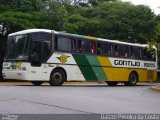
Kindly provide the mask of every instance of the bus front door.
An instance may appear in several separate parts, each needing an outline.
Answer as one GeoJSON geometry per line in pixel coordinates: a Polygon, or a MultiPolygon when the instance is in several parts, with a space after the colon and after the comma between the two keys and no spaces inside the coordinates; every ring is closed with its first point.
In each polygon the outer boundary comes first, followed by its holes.
{"type": "Polygon", "coordinates": [[[33,41],[31,47],[32,45],[31,50],[30,56],[31,60],[31,67],[32,69],[31,73],[34,79],[37,80],[43,81],[47,80],[47,76],[48,64],[46,63],[49,58],[51,54],[51,50],[50,43],[49,41],[33,41]]]}
{"type": "Polygon", "coordinates": [[[43,81],[42,80],[42,66],[43,68],[41,60],[42,54],[42,42],[38,41],[32,41],[31,45],[30,54],[30,63],[31,65],[30,70],[30,74],[31,80],[43,81]]]}

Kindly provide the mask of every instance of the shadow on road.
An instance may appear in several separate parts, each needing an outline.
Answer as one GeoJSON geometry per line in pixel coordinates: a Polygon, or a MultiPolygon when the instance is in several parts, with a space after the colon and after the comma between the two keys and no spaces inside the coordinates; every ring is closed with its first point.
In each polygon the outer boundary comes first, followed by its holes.
{"type": "Polygon", "coordinates": [[[139,84],[135,86],[126,86],[122,84],[120,84],[116,86],[109,86],[106,84],[95,84],[97,85],[93,84],[77,84],[79,85],[75,84],[71,84],[73,85],[67,84],[60,86],[51,86],[48,84],[43,84],[39,86],[35,86],[31,84],[25,84],[21,83],[23,84],[0,84],[0,86],[19,86],[34,87],[51,87],[56,88],[54,87],[58,88],[57,87],[61,88],[62,86],[62,88],[65,87],[109,87],[107,88],[113,87],[111,88],[115,87],[113,88],[124,87],[141,87],[152,86],[152,84],[139,84]]]}

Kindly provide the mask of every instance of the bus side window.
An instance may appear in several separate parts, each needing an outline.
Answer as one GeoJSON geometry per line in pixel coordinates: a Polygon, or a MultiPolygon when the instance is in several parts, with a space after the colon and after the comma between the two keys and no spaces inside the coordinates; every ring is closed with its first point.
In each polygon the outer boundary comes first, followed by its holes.
{"type": "Polygon", "coordinates": [[[47,60],[51,53],[51,50],[50,41],[45,41],[42,43],[43,49],[43,53],[42,60],[45,61],[47,60]]]}
{"type": "Polygon", "coordinates": [[[71,41],[71,46],[72,52],[76,52],[77,46],[76,45],[76,41],[77,40],[73,39],[71,41]]]}
{"type": "Polygon", "coordinates": [[[111,44],[107,43],[107,47],[106,51],[108,56],[112,55],[111,54],[111,44]]]}
{"type": "Polygon", "coordinates": [[[156,59],[156,57],[155,59],[149,51],[146,50],[148,49],[143,49],[143,54],[142,52],[143,56],[143,59],[146,60],[151,61],[155,61],[156,59]]]}
{"type": "Polygon", "coordinates": [[[127,46],[125,46],[125,57],[129,57],[129,47],[127,46]]]}
{"type": "MultiPolygon", "coordinates": [[[[126,47],[123,45],[117,45],[118,56],[123,58],[126,57],[126,47]]],[[[128,54],[127,53],[127,55],[128,55],[128,54]]]]}
{"type": "Polygon", "coordinates": [[[131,58],[140,59],[142,58],[142,51],[140,50],[143,50],[139,47],[131,47],[131,58]]]}
{"type": "Polygon", "coordinates": [[[110,51],[111,49],[110,55],[113,56],[114,54],[114,48],[113,44],[111,44],[111,48],[110,51]]]}
{"type": "Polygon", "coordinates": [[[129,50],[130,56],[128,57],[133,58],[132,53],[133,55],[132,51],[132,47],[131,46],[129,50]]]}
{"type": "Polygon", "coordinates": [[[71,39],[67,37],[58,36],[57,39],[57,49],[60,51],[70,52],[71,50],[71,39]]]}
{"type": "Polygon", "coordinates": [[[83,53],[91,54],[92,53],[91,46],[91,41],[89,40],[83,40],[82,43],[83,48],[82,46],[83,50],[82,48],[83,53]]]}
{"type": "Polygon", "coordinates": [[[104,56],[105,54],[106,56],[106,44],[104,42],[100,42],[100,47],[101,45],[100,50],[100,54],[104,56]]]}
{"type": "Polygon", "coordinates": [[[110,44],[106,42],[100,42],[100,49],[101,53],[99,54],[107,56],[111,54],[111,44],[110,44]]]}
{"type": "Polygon", "coordinates": [[[30,56],[32,57],[32,60],[37,61],[41,61],[41,56],[42,58],[41,54],[42,50],[41,45],[42,47],[41,42],[37,41],[32,41],[30,52],[30,56]]]}
{"type": "Polygon", "coordinates": [[[131,58],[135,58],[135,55],[133,51],[133,47],[130,47],[130,56],[131,58]]]}
{"type": "Polygon", "coordinates": [[[100,42],[97,42],[97,54],[100,55],[100,50],[101,52],[100,48],[101,50],[100,46],[100,42]]]}
{"type": "Polygon", "coordinates": [[[91,43],[91,52],[92,54],[96,54],[96,44],[93,40],[91,43]]]}
{"type": "Polygon", "coordinates": [[[57,43],[58,39],[57,41],[57,35],[55,38],[54,45],[54,49],[57,50],[58,48],[58,41],[57,43]]]}
{"type": "Polygon", "coordinates": [[[80,53],[82,52],[82,42],[83,41],[79,40],[77,42],[77,52],[80,53]]]}
{"type": "Polygon", "coordinates": [[[114,45],[114,56],[117,57],[118,55],[118,46],[116,45],[114,45]]]}
{"type": "Polygon", "coordinates": [[[147,50],[145,49],[143,49],[143,59],[146,60],[147,60],[147,50]]]}

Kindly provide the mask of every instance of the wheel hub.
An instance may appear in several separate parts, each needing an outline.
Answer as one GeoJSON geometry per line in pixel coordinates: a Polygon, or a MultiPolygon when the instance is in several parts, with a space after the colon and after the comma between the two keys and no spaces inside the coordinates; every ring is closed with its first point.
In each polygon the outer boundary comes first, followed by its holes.
{"type": "Polygon", "coordinates": [[[131,77],[131,81],[132,83],[136,83],[136,79],[137,80],[135,76],[133,74],[131,77]]]}
{"type": "Polygon", "coordinates": [[[61,74],[57,72],[58,73],[54,73],[53,75],[53,79],[56,81],[61,81],[62,79],[62,78],[61,74]]]}

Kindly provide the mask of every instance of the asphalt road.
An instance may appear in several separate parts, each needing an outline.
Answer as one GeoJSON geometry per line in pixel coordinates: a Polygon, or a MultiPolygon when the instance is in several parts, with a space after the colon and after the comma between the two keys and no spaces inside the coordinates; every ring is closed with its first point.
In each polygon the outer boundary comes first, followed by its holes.
{"type": "Polygon", "coordinates": [[[61,87],[54,87],[47,85],[38,86],[26,85],[20,84],[22,85],[10,85],[0,85],[0,113],[6,114],[88,114],[92,113],[99,114],[136,114],[140,113],[145,114],[160,114],[160,93],[150,89],[151,85],[140,85],[133,87],[128,87],[121,85],[114,87],[110,87],[106,85],[65,85],[61,87]]]}

